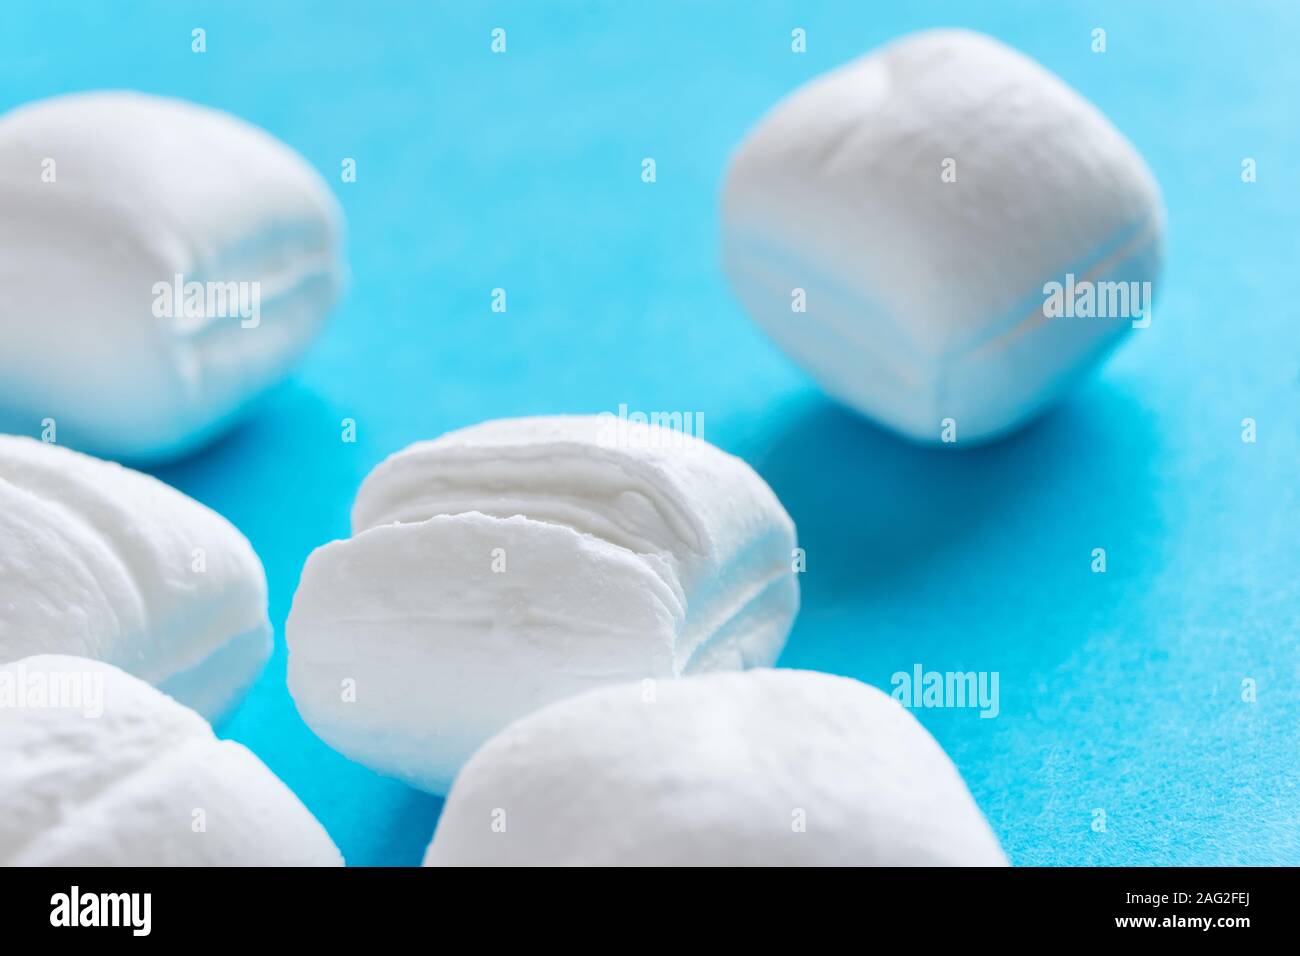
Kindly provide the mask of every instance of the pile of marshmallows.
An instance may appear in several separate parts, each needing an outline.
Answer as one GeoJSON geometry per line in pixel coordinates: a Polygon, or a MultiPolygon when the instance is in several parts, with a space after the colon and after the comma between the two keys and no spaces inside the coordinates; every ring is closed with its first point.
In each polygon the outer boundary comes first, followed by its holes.
{"type": "MultiPolygon", "coordinates": [[[[798,610],[795,527],[773,492],[745,463],[700,440],[634,424],[617,435],[597,416],[494,420],[413,445],[382,462],[362,484],[351,513],[352,537],[320,546],[307,560],[287,624],[289,688],[304,720],[332,747],[371,768],[447,798],[427,864],[1003,864],[1006,857],[951,761],[914,718],[888,695],[848,678],[774,668],[798,610]]],[[[1035,415],[1119,339],[1128,322],[1049,319],[1033,304],[1044,284],[1069,273],[1096,281],[1150,281],[1158,269],[1162,216],[1157,188],[1137,153],[1093,107],[1032,61],[981,35],[946,30],[907,37],[808,84],[780,103],[737,150],[724,190],[725,267],[749,311],[831,394],[904,435],[934,442],[949,419],[967,440],[996,436],[1035,415]]],[[[210,730],[256,680],[272,648],[264,570],[246,539],[219,515],[145,474],[47,442],[0,435],[0,864],[341,864],[339,853],[312,814],[254,754],[210,730]]],[[[158,461],[198,447],[283,374],[318,328],[342,287],[341,216],[323,181],[289,148],[235,118],[186,103],[120,92],[36,102],[0,118],[0,414],[13,432],[57,426],[59,440],[123,461],[158,461]],[[238,317],[186,306],[190,282],[242,304],[238,317]]]]}

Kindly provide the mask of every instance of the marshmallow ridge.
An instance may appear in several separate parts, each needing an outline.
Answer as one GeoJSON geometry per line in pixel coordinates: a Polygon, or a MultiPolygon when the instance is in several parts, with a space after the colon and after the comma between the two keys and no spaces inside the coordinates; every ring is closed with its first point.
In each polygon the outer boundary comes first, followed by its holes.
{"type": "Polygon", "coordinates": [[[559,416],[487,422],[411,446],[380,464],[364,481],[353,508],[353,538],[327,544],[309,557],[287,624],[290,690],[305,720],[328,743],[362,763],[434,792],[445,792],[458,768],[477,746],[512,719],[548,701],[609,682],[771,664],[783,646],[799,604],[793,570],[794,526],[766,484],[745,463],[694,437],[644,425],[619,439],[603,416],[559,416]],[[342,701],[339,687],[355,680],[356,701],[342,701]]]}

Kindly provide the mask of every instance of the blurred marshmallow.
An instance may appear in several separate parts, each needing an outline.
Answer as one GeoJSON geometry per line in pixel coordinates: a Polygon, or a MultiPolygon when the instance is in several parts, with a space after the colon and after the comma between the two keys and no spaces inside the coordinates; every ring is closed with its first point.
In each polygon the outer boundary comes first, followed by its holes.
{"type": "Polygon", "coordinates": [[[0,118],[0,364],[0,429],[31,435],[52,420],[60,443],[128,461],[176,457],[205,442],[235,418],[249,401],[279,380],[315,334],[342,287],[341,212],[324,181],[299,155],[271,135],[226,113],[179,100],[128,92],[95,92],[62,96],[21,106],[0,118]]]}
{"type": "Polygon", "coordinates": [[[1015,427],[1044,409],[1134,327],[1150,323],[1151,296],[1161,260],[1163,214],[1158,187],[1138,152],[1099,111],[1040,65],[989,37],[961,30],[937,30],[907,36],[804,85],[774,107],[736,150],[724,186],[723,259],[731,284],[754,320],[831,395],[880,423],[918,441],[986,440],[1015,427]],[[1071,305],[1060,318],[1051,302],[1053,282],[1110,303],[1111,317],[1086,316],[1071,305]]]}
{"type": "Polygon", "coordinates": [[[341,856],[322,827],[289,789],[252,753],[234,741],[218,740],[205,720],[154,688],[107,664],[76,657],[36,656],[0,666],[0,866],[341,866],[341,856]]]}
{"type": "Polygon", "coordinates": [[[893,698],[857,681],[815,672],[756,669],[742,674],[711,674],[674,682],[641,682],[600,689],[553,704],[511,724],[475,753],[453,785],[426,856],[425,865],[637,865],[641,866],[830,865],[1005,865],[1006,857],[952,762],[925,729],[893,698]]]}
{"type": "Polygon", "coordinates": [[[150,476],[70,450],[22,437],[0,435],[0,656],[0,663],[38,654],[82,655],[111,663],[155,685],[211,720],[221,717],[254,681],[271,652],[272,634],[267,615],[267,585],[262,565],[245,537],[220,515],[150,476]]]}

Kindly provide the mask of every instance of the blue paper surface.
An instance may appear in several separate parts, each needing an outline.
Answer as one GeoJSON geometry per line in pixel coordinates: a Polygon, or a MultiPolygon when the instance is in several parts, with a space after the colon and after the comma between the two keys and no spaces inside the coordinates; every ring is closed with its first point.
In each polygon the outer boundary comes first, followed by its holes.
{"type": "Polygon", "coordinates": [[[219,731],[248,745],[303,798],[353,864],[415,864],[433,831],[441,802],[371,773],[325,747],[299,719],[285,688],[284,622],[304,560],[316,545],[347,534],[350,501],[367,470],[406,443],[495,416],[633,409],[704,412],[706,438],[752,462],[789,508],[808,556],[801,612],[781,665],[829,670],[887,688],[895,671],[998,671],[1001,713],[989,720],[968,709],[914,711],[952,756],[1015,864],[1300,863],[1297,733],[1300,728],[1300,310],[1293,287],[1300,255],[1300,5],[1240,3],[333,3],[8,3],[0,13],[0,108],[74,89],[131,88],[189,98],[242,115],[299,149],[333,186],[348,216],[351,290],[299,368],[219,444],[155,474],[223,513],[248,535],[266,565],[277,652],[249,699],[219,731]],[[729,151],[773,101],[807,79],[909,30],[948,24],[983,30],[1035,57],[1098,105],[1148,158],[1168,205],[1167,266],[1154,320],[1059,409],[1014,438],[976,450],[911,447],[835,406],[747,320],[718,269],[718,195],[729,151]],[[507,29],[508,53],[489,52],[492,28],[507,29]],[[507,289],[508,313],[490,311],[492,289],[507,289]],[[807,30],[807,53],[790,52],[793,28],[807,30]],[[657,183],[641,182],[642,158],[657,160],[657,183]],[[190,52],[194,27],[206,29],[207,53],[190,52]],[[342,160],[356,159],[357,183],[340,182],[342,160]],[[340,441],[342,419],[356,420],[356,444],[340,441]],[[1245,157],[1257,160],[1258,182],[1241,182],[1245,157]],[[1107,549],[1107,573],[1090,571],[1096,547],[1107,549]],[[1258,441],[1242,442],[1242,419],[1257,420],[1258,441]],[[1091,51],[1096,27],[1107,30],[1107,52],[1091,51]]]}

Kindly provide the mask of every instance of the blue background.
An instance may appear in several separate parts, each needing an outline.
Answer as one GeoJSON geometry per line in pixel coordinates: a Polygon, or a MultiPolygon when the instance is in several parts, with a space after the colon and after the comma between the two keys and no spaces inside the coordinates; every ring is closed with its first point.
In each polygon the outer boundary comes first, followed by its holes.
{"type": "Polygon", "coordinates": [[[1300,157],[1300,5],[1237,3],[552,3],[117,3],[6,3],[0,10],[0,108],[65,91],[116,86],[176,95],[229,110],[268,129],[303,153],[330,181],[348,214],[351,291],[295,374],[216,446],[156,474],[226,515],[249,536],[266,565],[278,648],[259,685],[221,732],[247,744],[304,799],[353,864],[417,863],[433,829],[441,802],[357,766],[325,747],[300,721],[285,688],[284,620],[306,555],[325,540],[345,536],[352,494],[374,463],[410,442],[491,417],[616,409],[703,411],[707,438],[753,463],[789,508],[808,553],[802,609],[781,664],[835,671],[881,686],[911,666],[1001,672],[1001,716],[983,721],[973,710],[915,711],[955,760],[1016,864],[1300,863],[1297,784],[1300,459],[1300,309],[1296,301],[1300,157]],[[767,107],[802,81],[911,29],[962,24],[991,33],[1040,60],[1101,107],[1149,159],[1168,204],[1168,264],[1154,320],[1061,408],[1012,439],[977,450],[916,449],[835,407],[749,323],[718,271],[718,195],[728,152],[767,107]],[[489,31],[507,28],[508,54],[489,53],[489,31]],[[808,53],[790,53],[791,28],[807,29],[808,53]],[[207,54],[190,53],[191,28],[207,29],[207,54]],[[1107,549],[1108,573],[1090,573],[1092,548],[1107,549]],[[509,312],[490,311],[492,288],[508,289],[509,312]],[[1240,181],[1242,157],[1258,160],[1258,183],[1240,181]],[[358,182],[339,182],[342,158],[357,159],[358,182]],[[1108,30],[1107,53],[1090,52],[1092,28],[1108,30]],[[642,183],[640,161],[655,157],[659,181],[642,183]],[[342,418],[356,419],[358,442],[340,442],[342,418]],[[1241,442],[1244,417],[1258,420],[1258,443],[1241,442]],[[1243,678],[1257,682],[1258,701],[1242,701],[1243,678]],[[1106,811],[1106,832],[1091,829],[1096,808],[1106,811]]]}

